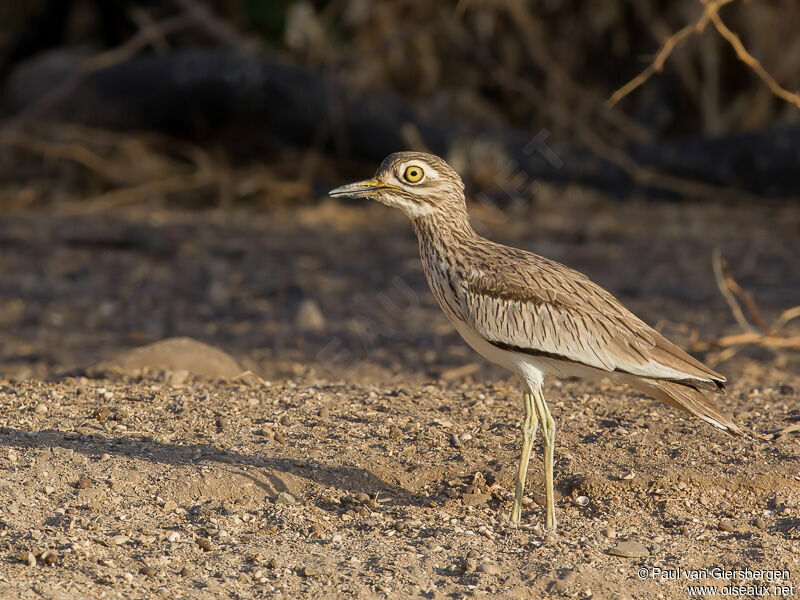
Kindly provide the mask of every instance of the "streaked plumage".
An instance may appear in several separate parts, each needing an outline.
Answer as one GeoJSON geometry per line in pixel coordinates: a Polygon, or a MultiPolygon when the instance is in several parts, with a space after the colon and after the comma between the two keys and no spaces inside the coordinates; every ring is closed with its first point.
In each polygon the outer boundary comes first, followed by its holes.
{"type": "MultiPolygon", "coordinates": [[[[520,249],[503,246],[478,236],[469,224],[461,179],[443,160],[430,154],[403,152],[387,157],[372,180],[338,188],[331,195],[372,197],[382,203],[402,209],[410,218],[418,239],[424,272],[437,302],[464,339],[485,358],[515,372],[522,381],[525,396],[526,420],[523,430],[523,452],[513,517],[518,520],[527,459],[535,423],[540,418],[552,469],[552,444],[555,428],[540,390],[545,375],[616,378],[649,395],[696,416],[721,429],[736,434],[741,433],[737,426],[717,408],[715,400],[724,394],[725,378],[684,352],[627,310],[617,299],[583,275],[556,262],[520,249]],[[418,176],[416,169],[423,171],[423,178],[413,183],[403,179],[411,169],[411,179],[418,176]]],[[[548,526],[553,525],[551,475],[548,487],[548,526]]]]}

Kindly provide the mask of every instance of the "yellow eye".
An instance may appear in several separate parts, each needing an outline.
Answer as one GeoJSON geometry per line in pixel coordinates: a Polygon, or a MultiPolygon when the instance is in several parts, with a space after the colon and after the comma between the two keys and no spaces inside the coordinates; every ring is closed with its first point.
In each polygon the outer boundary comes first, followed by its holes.
{"type": "Polygon", "coordinates": [[[403,179],[409,183],[414,184],[419,183],[423,179],[424,173],[422,168],[418,166],[414,165],[409,165],[405,170],[403,174],[403,179]]]}

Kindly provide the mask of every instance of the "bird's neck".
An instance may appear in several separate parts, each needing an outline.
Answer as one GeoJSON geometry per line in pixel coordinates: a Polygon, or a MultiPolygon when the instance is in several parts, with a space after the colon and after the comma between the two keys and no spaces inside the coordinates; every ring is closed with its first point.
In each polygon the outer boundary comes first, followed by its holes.
{"type": "Polygon", "coordinates": [[[412,225],[420,244],[420,249],[423,257],[432,253],[439,254],[447,254],[467,244],[476,238],[477,234],[472,228],[465,206],[464,209],[445,212],[435,211],[412,219],[412,225]]]}

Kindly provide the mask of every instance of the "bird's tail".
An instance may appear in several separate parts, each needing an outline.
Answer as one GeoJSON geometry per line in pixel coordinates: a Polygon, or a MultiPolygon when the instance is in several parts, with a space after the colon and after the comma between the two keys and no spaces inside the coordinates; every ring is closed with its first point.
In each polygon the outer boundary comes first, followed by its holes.
{"type": "Polygon", "coordinates": [[[650,396],[697,417],[714,426],[733,435],[743,435],[743,431],[736,425],[730,417],[720,411],[717,405],[717,400],[725,395],[724,385],[719,384],[713,389],[705,389],[707,383],[703,381],[701,388],[689,381],[685,382],[638,378],[633,384],[633,386],[650,396]]]}

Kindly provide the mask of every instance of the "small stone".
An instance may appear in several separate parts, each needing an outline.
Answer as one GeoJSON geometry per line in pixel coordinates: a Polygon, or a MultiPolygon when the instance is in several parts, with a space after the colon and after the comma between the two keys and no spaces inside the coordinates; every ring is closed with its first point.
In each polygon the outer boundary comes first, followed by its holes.
{"type": "Polygon", "coordinates": [[[608,550],[609,554],[626,558],[637,558],[649,556],[649,551],[645,546],[637,542],[631,541],[621,541],[623,542],[618,542],[616,546],[608,550]]]}
{"type": "Polygon", "coordinates": [[[753,524],[757,529],[762,530],[766,530],[768,525],[767,524],[766,520],[761,517],[757,517],[753,522],[753,524]]]}
{"type": "Polygon", "coordinates": [[[397,532],[401,532],[405,531],[408,527],[408,525],[406,521],[402,520],[399,520],[394,523],[394,528],[397,532]]]}
{"type": "Polygon", "coordinates": [[[78,480],[75,485],[76,489],[86,489],[91,488],[93,483],[89,477],[84,474],[78,480]]]}
{"type": "Polygon", "coordinates": [[[166,512],[174,512],[178,507],[177,503],[171,500],[169,500],[165,502],[163,507],[166,512]]]}
{"type": "Polygon", "coordinates": [[[139,571],[140,574],[145,576],[148,577],[152,577],[156,575],[156,571],[153,567],[149,566],[143,566],[139,571]]]}
{"type": "Polygon", "coordinates": [[[205,537],[197,537],[195,541],[200,548],[205,552],[211,551],[212,547],[211,541],[205,537]]]}
{"type": "Polygon", "coordinates": [[[326,322],[323,314],[317,302],[312,299],[304,299],[301,303],[295,318],[295,325],[300,331],[309,332],[318,332],[323,331],[326,327],[326,322]]]}
{"type": "Polygon", "coordinates": [[[275,505],[294,505],[297,501],[294,496],[287,492],[280,492],[276,497],[274,501],[275,505]]]}
{"type": "Polygon", "coordinates": [[[127,543],[130,539],[128,536],[121,534],[113,537],[112,538],[112,543],[115,545],[123,545],[127,543]]]}
{"type": "Polygon", "coordinates": [[[95,411],[92,417],[101,422],[105,422],[112,418],[114,414],[108,407],[104,407],[95,411]]]}
{"type": "Polygon", "coordinates": [[[463,573],[472,573],[476,571],[478,564],[476,558],[468,558],[464,561],[463,568],[463,573]]]}
{"type": "Polygon", "coordinates": [[[462,501],[465,506],[471,506],[475,507],[483,505],[491,499],[491,495],[480,493],[465,493],[462,497],[462,501]]]}
{"type": "Polygon", "coordinates": [[[300,570],[300,574],[304,577],[308,578],[312,577],[316,577],[322,575],[323,573],[322,569],[312,566],[303,566],[300,570]]]}
{"type": "Polygon", "coordinates": [[[718,527],[719,530],[725,532],[732,532],[736,530],[732,521],[728,519],[724,519],[719,522],[718,527]]]}
{"type": "Polygon", "coordinates": [[[37,564],[37,560],[33,552],[27,551],[29,552],[22,552],[19,559],[25,562],[31,567],[35,567],[37,564]]]}
{"type": "Polygon", "coordinates": [[[481,564],[476,567],[477,572],[492,575],[499,575],[502,571],[498,565],[491,563],[486,562],[481,564]]]}
{"type": "Polygon", "coordinates": [[[175,531],[173,531],[168,534],[167,539],[170,543],[175,543],[179,541],[181,537],[179,532],[175,531]]]}
{"type": "Polygon", "coordinates": [[[44,415],[48,412],[48,406],[43,402],[41,402],[37,404],[37,405],[34,409],[34,413],[41,416],[44,415]]]}

